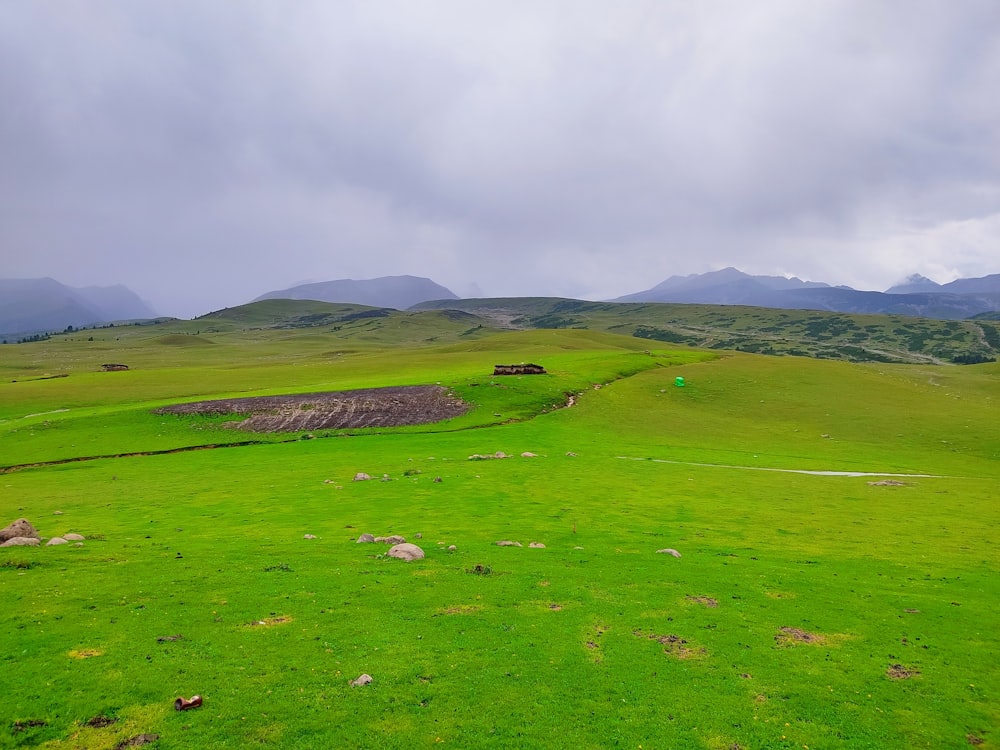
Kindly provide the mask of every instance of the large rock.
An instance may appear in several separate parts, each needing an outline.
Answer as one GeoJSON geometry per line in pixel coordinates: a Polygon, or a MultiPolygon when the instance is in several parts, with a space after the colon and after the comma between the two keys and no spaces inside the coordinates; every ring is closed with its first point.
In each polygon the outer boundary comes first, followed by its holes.
{"type": "Polygon", "coordinates": [[[363,533],[357,538],[356,543],[372,543],[375,541],[375,537],[369,533],[363,533]]]}
{"type": "Polygon", "coordinates": [[[61,537],[69,541],[84,541],[85,537],[82,535],[75,533],[66,533],[61,537]]]}
{"type": "Polygon", "coordinates": [[[417,545],[410,543],[404,543],[395,545],[388,550],[387,556],[403,560],[408,562],[414,560],[421,559],[425,557],[423,550],[417,545]]]}
{"type": "Polygon", "coordinates": [[[26,519],[20,518],[3,529],[0,529],[0,544],[14,538],[29,538],[40,539],[39,534],[30,522],[26,519]]]}
{"type": "Polygon", "coordinates": [[[374,538],[374,543],[385,543],[397,545],[398,544],[402,544],[406,542],[405,538],[399,535],[391,535],[389,536],[379,536],[374,538]]]}
{"type": "Polygon", "coordinates": [[[29,546],[39,546],[40,540],[34,537],[14,537],[2,543],[0,547],[29,546]]]}
{"type": "Polygon", "coordinates": [[[61,545],[68,544],[68,541],[64,538],[58,537],[54,537],[49,539],[45,546],[56,546],[61,545]]]}

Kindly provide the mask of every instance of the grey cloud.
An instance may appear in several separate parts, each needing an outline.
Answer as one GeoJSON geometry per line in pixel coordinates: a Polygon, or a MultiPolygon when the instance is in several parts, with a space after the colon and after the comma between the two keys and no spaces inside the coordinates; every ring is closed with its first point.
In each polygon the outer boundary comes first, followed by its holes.
{"type": "Polygon", "coordinates": [[[994,2],[780,2],[672,2],[507,4],[482,2],[245,4],[226,2],[99,2],[70,6],[42,1],[0,7],[0,276],[52,275],[69,284],[125,282],[166,312],[196,314],[302,280],[418,272],[459,290],[477,283],[485,293],[615,296],[651,285],[668,275],[733,265],[758,273],[787,272],[837,283],[883,286],[912,271],[975,275],[994,272],[1000,169],[995,90],[1000,90],[1000,11],[994,2]],[[923,232],[919,251],[905,238],[923,232]]]}

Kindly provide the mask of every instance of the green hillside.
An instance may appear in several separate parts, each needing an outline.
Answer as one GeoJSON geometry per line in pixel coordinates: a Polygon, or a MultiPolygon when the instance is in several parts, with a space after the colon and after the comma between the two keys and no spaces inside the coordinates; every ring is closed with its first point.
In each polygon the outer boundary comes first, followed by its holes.
{"type": "MultiPolygon", "coordinates": [[[[704,329],[758,332],[780,320],[755,310],[534,300],[517,309],[497,302],[467,311],[406,311],[268,300],[189,321],[82,331],[0,349],[0,525],[27,517],[44,538],[79,532],[81,545],[0,548],[1,747],[86,748],[366,747],[923,748],[996,747],[1000,717],[1000,539],[999,365],[904,364],[771,356],[636,336],[635,327],[704,329]],[[225,398],[339,392],[404,385],[439,385],[469,409],[444,421],[404,426],[257,433],[235,427],[232,414],[158,414],[159,406],[225,398]],[[426,554],[409,564],[386,556],[391,544],[357,542],[364,533],[403,536],[426,554]],[[540,363],[545,375],[493,376],[495,363],[540,363]],[[204,705],[178,713],[173,701],[196,695],[204,705]],[[128,364],[127,371],[104,372],[103,363],[128,364]]],[[[825,347],[848,325],[904,328],[891,320],[805,314],[774,311],[825,347]]]]}
{"type": "Polygon", "coordinates": [[[496,325],[530,328],[583,328],[605,330],[661,342],[716,349],[727,349],[775,355],[793,355],[852,361],[921,362],[985,361],[1000,355],[1000,326],[983,317],[965,321],[949,321],[902,316],[862,315],[734,306],[639,303],[599,303],[557,298],[508,298],[425,303],[419,307],[441,306],[464,310],[493,320],[496,325]]]}

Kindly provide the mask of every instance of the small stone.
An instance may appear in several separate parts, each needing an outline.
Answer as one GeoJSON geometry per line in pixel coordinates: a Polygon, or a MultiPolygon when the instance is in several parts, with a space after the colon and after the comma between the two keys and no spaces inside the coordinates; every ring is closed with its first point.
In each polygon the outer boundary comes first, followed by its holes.
{"type": "Polygon", "coordinates": [[[521,547],[523,546],[520,542],[508,540],[500,540],[495,543],[496,546],[507,547],[521,547]]]}
{"type": "Polygon", "coordinates": [[[68,541],[72,541],[76,542],[85,540],[85,536],[75,533],[69,533],[65,534],[61,537],[68,541]]]}
{"type": "Polygon", "coordinates": [[[578,455],[574,452],[568,452],[567,451],[566,456],[571,457],[575,457],[578,455]]]}
{"type": "Polygon", "coordinates": [[[363,533],[357,538],[356,543],[372,543],[375,541],[375,537],[369,533],[363,533]]]}
{"type": "Polygon", "coordinates": [[[433,482],[436,483],[440,483],[442,482],[442,478],[439,476],[438,476],[434,478],[433,482]]]}
{"type": "Polygon", "coordinates": [[[49,539],[45,546],[55,546],[67,544],[69,542],[65,538],[57,537],[49,539]]]}
{"type": "Polygon", "coordinates": [[[350,682],[351,686],[362,686],[367,685],[373,682],[373,678],[368,674],[362,674],[357,678],[350,682]]]}
{"type": "Polygon", "coordinates": [[[528,458],[538,457],[536,453],[526,451],[521,453],[521,457],[528,458]]]}
{"type": "Polygon", "coordinates": [[[359,472],[354,476],[353,481],[364,481],[371,480],[372,477],[366,473],[362,472],[359,472]]]}
{"type": "Polygon", "coordinates": [[[422,539],[422,533],[418,533],[420,532],[414,534],[414,538],[418,539],[422,539]]]}
{"type": "Polygon", "coordinates": [[[447,548],[449,552],[453,552],[457,551],[457,546],[453,544],[448,546],[448,548],[447,548]]]}
{"type": "Polygon", "coordinates": [[[423,550],[415,544],[407,543],[399,543],[388,550],[387,556],[403,560],[408,562],[413,560],[422,559],[425,557],[423,550]]]}
{"type": "Polygon", "coordinates": [[[534,541],[529,543],[529,548],[535,548],[537,549],[542,548],[546,548],[546,545],[543,543],[534,541]]]}
{"type": "Polygon", "coordinates": [[[676,558],[680,558],[681,554],[677,550],[669,548],[657,550],[657,554],[667,554],[671,555],[676,558]]]}
{"type": "Polygon", "coordinates": [[[54,511],[53,515],[63,515],[63,511],[62,511],[56,510],[58,511],[54,511]]]}
{"type": "Polygon", "coordinates": [[[375,537],[374,540],[375,543],[399,544],[405,543],[406,539],[399,535],[391,535],[389,536],[383,536],[375,537]]]}
{"type": "Polygon", "coordinates": [[[39,538],[29,537],[14,537],[3,542],[0,547],[29,546],[39,546],[40,542],[39,538]]]}
{"type": "Polygon", "coordinates": [[[495,459],[504,459],[508,457],[507,454],[502,451],[496,451],[494,455],[495,459]]]}
{"type": "Polygon", "coordinates": [[[305,534],[303,538],[306,539],[315,539],[317,538],[316,535],[310,534],[305,534]]]}

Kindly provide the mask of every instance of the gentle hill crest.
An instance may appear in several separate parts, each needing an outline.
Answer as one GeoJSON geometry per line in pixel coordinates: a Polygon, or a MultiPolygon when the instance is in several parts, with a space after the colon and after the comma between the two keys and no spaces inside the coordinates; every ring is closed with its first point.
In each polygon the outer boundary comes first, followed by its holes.
{"type": "Polygon", "coordinates": [[[428,278],[403,275],[362,280],[344,279],[299,285],[288,289],[268,292],[252,301],[279,299],[312,300],[336,303],[350,303],[403,310],[425,301],[443,299],[456,299],[457,295],[428,278]]]}

